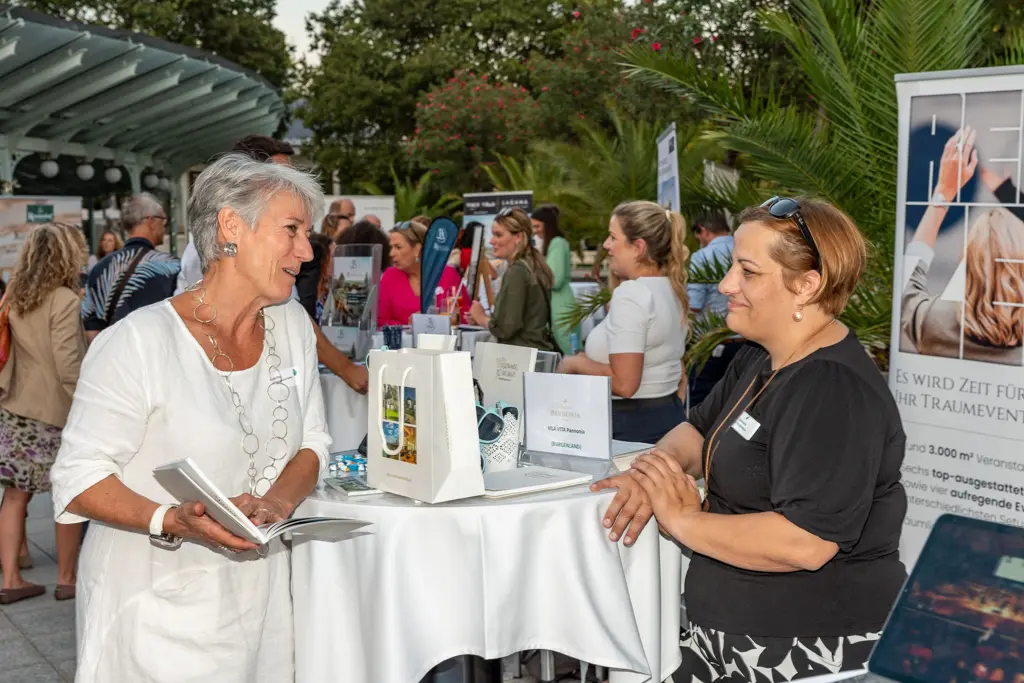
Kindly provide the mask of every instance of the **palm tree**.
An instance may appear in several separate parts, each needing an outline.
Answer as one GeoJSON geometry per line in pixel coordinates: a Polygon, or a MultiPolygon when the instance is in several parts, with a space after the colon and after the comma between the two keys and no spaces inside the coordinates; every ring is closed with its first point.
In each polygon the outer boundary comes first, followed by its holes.
{"type": "Polygon", "coordinates": [[[818,196],[838,206],[855,220],[872,246],[869,269],[842,318],[884,365],[889,341],[897,177],[898,121],[894,82],[895,74],[960,69],[984,65],[983,34],[990,26],[986,0],[792,0],[786,10],[762,14],[762,21],[784,41],[804,76],[811,103],[793,103],[771,89],[738,87],[727,74],[691,60],[636,47],[623,52],[629,76],[689,97],[710,116],[713,126],[704,136],[741,155],[747,173],[759,182],[773,185],[781,192],[818,196]]]}
{"type": "MultiPolygon", "coordinates": [[[[412,179],[400,179],[392,166],[390,173],[394,187],[395,206],[396,216],[399,220],[407,220],[419,215],[425,215],[432,218],[444,215],[448,215],[462,203],[462,198],[453,194],[446,194],[432,201],[431,172],[424,173],[415,183],[412,179]]],[[[389,194],[374,183],[360,183],[362,190],[372,195],[384,195],[389,194]]]]}

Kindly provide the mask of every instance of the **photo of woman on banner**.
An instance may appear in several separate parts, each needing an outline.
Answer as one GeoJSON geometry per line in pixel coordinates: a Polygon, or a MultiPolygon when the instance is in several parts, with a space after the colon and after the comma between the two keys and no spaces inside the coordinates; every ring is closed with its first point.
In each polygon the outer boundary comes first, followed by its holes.
{"type": "MultiPolygon", "coordinates": [[[[975,147],[976,131],[966,126],[947,141],[938,168],[938,179],[930,203],[905,250],[905,278],[901,309],[901,351],[928,355],[1020,366],[1024,361],[1021,342],[1024,335],[1024,223],[1009,209],[965,206],[966,246],[957,271],[945,293],[938,296],[929,292],[928,273],[936,252],[936,241],[951,204],[957,203],[964,187],[979,169],[979,153],[975,147]]],[[[1007,183],[991,170],[981,168],[982,183],[992,191],[1005,187],[1007,183]]],[[[1009,193],[1017,194],[1010,184],[1009,193]]]]}

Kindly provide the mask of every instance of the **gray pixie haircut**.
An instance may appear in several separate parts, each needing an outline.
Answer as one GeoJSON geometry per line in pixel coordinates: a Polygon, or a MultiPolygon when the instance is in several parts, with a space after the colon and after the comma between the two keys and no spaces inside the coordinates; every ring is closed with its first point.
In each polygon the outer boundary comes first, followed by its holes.
{"type": "Polygon", "coordinates": [[[165,215],[165,210],[162,202],[152,194],[144,192],[132,196],[123,203],[121,209],[121,219],[123,228],[127,231],[131,231],[140,224],[148,217],[165,215]]]}
{"type": "Polygon", "coordinates": [[[253,231],[269,200],[275,195],[282,192],[294,194],[301,202],[309,218],[311,227],[319,225],[325,212],[325,197],[316,178],[308,173],[286,165],[256,161],[243,154],[231,153],[220,158],[205,169],[195,181],[188,207],[190,231],[204,272],[220,256],[221,250],[217,243],[219,211],[231,207],[253,231]]]}

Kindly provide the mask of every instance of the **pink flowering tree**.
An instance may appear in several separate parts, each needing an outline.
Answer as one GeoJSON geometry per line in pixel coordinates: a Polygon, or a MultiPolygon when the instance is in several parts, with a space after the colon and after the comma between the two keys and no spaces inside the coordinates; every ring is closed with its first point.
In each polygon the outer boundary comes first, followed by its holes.
{"type": "Polygon", "coordinates": [[[416,126],[414,135],[408,142],[407,153],[414,162],[440,176],[443,186],[458,191],[489,190],[481,164],[494,161],[496,154],[516,156],[524,154],[537,129],[538,105],[525,86],[496,81],[488,75],[458,70],[445,84],[431,88],[416,102],[416,126]]]}

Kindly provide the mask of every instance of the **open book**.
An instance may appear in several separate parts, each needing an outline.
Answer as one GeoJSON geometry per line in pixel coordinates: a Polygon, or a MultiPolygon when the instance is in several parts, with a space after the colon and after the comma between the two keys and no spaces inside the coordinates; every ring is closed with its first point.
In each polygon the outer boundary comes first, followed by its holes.
{"type": "Polygon", "coordinates": [[[357,520],[326,517],[291,518],[257,527],[247,518],[245,514],[224,495],[188,457],[153,469],[154,478],[180,502],[202,502],[206,509],[206,514],[238,537],[262,545],[285,533],[305,534],[328,540],[341,540],[370,523],[357,520]]]}

